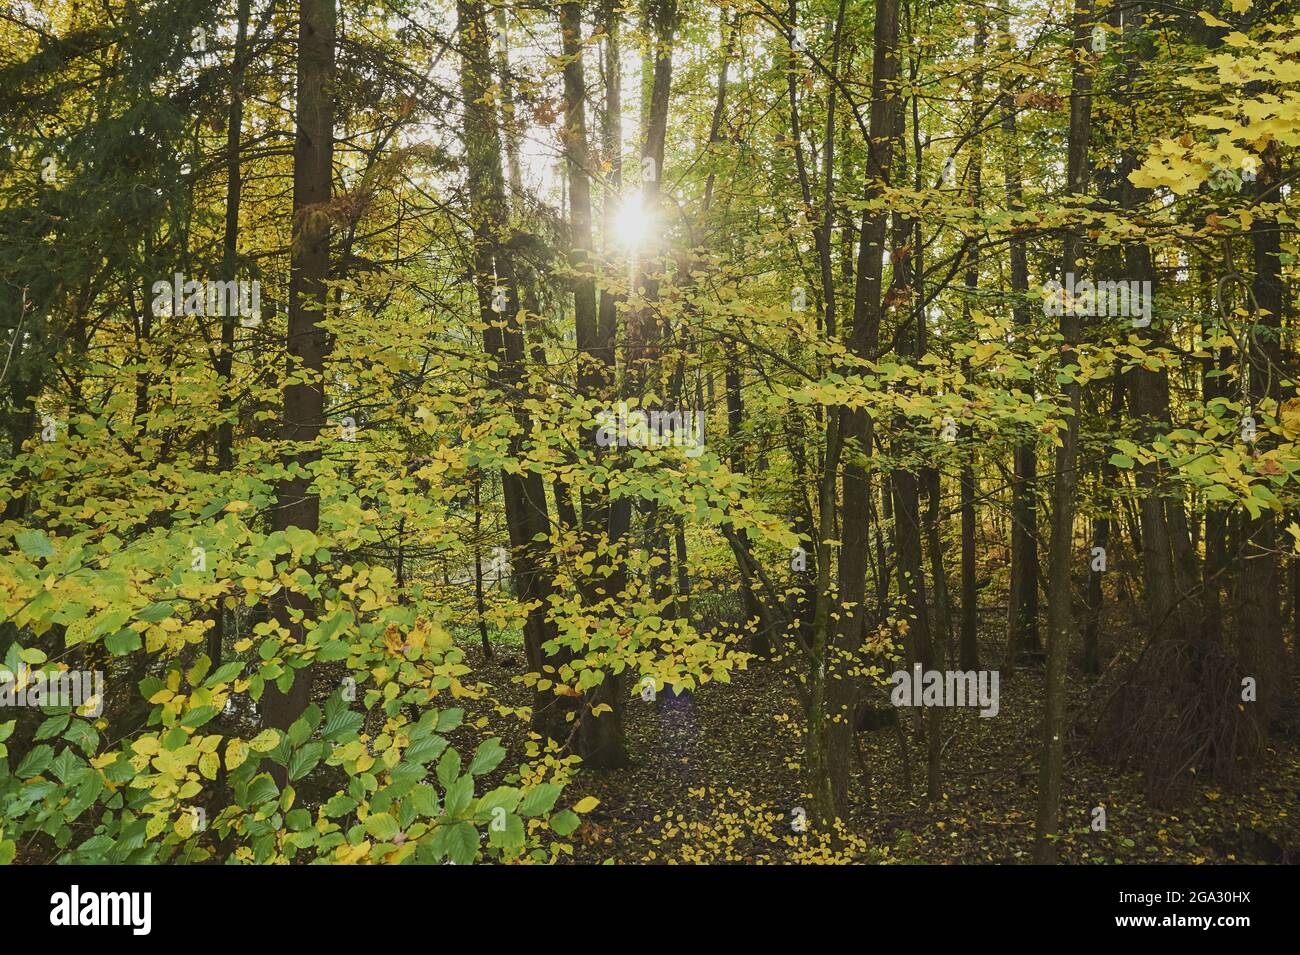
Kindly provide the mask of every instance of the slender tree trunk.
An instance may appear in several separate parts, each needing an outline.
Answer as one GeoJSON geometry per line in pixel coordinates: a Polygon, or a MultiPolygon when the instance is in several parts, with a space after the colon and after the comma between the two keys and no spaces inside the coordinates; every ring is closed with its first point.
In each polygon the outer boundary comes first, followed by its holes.
{"type": "MultiPolygon", "coordinates": [[[[1278,570],[1278,538],[1275,512],[1264,508],[1257,516],[1241,515],[1242,550],[1237,569],[1236,639],[1244,670],[1242,677],[1255,677],[1261,730],[1265,731],[1288,694],[1280,606],[1282,584],[1278,570]]],[[[1258,215],[1250,226],[1255,277],[1251,288],[1258,310],[1247,332],[1247,392],[1250,412],[1258,416],[1263,403],[1280,399],[1283,371],[1280,336],[1283,316],[1288,313],[1287,290],[1281,271],[1281,232],[1278,220],[1258,215]]],[[[1276,146],[1270,146],[1264,153],[1255,184],[1255,195],[1262,201],[1274,201],[1281,176],[1276,146]]],[[[1272,440],[1262,427],[1252,453],[1259,455],[1269,450],[1272,440]]]]}
{"type": "MultiPolygon", "coordinates": [[[[492,383],[512,406],[518,428],[510,446],[513,456],[524,455],[523,438],[534,430],[531,416],[521,405],[519,390],[524,384],[525,341],[520,320],[519,291],[513,259],[501,233],[508,225],[499,130],[495,108],[487,91],[492,81],[489,36],[481,0],[458,0],[458,36],[460,41],[463,118],[471,225],[474,231],[474,280],[485,349],[497,367],[492,383]]],[[[546,538],[551,530],[542,476],[534,472],[512,473],[502,470],[501,479],[517,599],[530,607],[524,626],[525,649],[531,671],[541,673],[547,656],[542,647],[556,635],[547,611],[555,585],[546,538]]],[[[557,739],[567,739],[568,725],[557,697],[538,693],[533,705],[533,729],[557,739]]]]}
{"type": "MultiPolygon", "coordinates": [[[[572,0],[560,7],[565,98],[564,140],[570,199],[570,229],[572,245],[569,258],[575,277],[573,281],[578,362],[578,391],[585,398],[602,398],[613,375],[600,348],[594,265],[589,153],[586,124],[586,85],[583,54],[581,6],[572,0]]],[[[602,683],[585,692],[575,734],[575,751],[589,765],[605,768],[626,764],[627,755],[623,724],[624,698],[622,674],[606,672],[602,683]],[[606,707],[599,716],[593,714],[601,706],[606,707]]],[[[583,546],[597,549],[596,540],[605,534],[604,526],[583,526],[583,546]]],[[[600,492],[592,492],[584,502],[584,516],[604,514],[605,501],[597,504],[592,498],[600,492]]],[[[582,587],[589,602],[595,603],[598,596],[590,582],[582,587]]],[[[595,449],[594,429],[584,433],[584,439],[595,449]]]]}
{"type": "Polygon", "coordinates": [[[477,621],[484,658],[489,660],[493,658],[492,647],[489,638],[486,613],[482,560],[482,542],[481,531],[482,523],[481,500],[481,489],[482,481],[481,472],[475,478],[473,487],[474,523],[474,572],[475,606],[477,621]]]}
{"type": "MultiPolygon", "coordinates": [[[[1002,667],[1009,674],[1014,672],[1017,653],[1041,650],[1038,619],[1039,579],[1037,503],[1037,443],[1027,438],[1016,445],[1013,454],[1013,467],[1011,515],[1010,578],[1007,648],[1002,667]]],[[[1029,276],[1025,239],[1018,234],[1012,234],[1009,244],[1013,323],[1018,332],[1017,348],[1024,349],[1032,328],[1031,306],[1028,300],[1029,276]]],[[[1023,191],[1015,104],[1005,90],[1001,124],[1006,152],[1004,179],[1008,205],[1015,210],[1023,209],[1023,191]]],[[[1010,35],[1009,17],[1003,13],[1001,24],[1003,35],[1010,35]]]]}
{"type": "MultiPolygon", "coordinates": [[[[1226,508],[1207,503],[1205,518],[1205,554],[1202,578],[1203,597],[1206,611],[1203,633],[1208,643],[1223,640],[1225,632],[1223,595],[1228,582],[1229,559],[1227,542],[1229,515],[1226,508]]],[[[1233,360],[1230,349],[1223,348],[1214,356],[1205,360],[1202,375],[1202,395],[1207,406],[1215,397],[1227,397],[1228,372],[1233,360]]]]}
{"type": "MultiPolygon", "coordinates": [[[[960,668],[965,671],[979,670],[976,515],[977,480],[974,468],[975,449],[973,441],[962,459],[959,478],[961,533],[961,611],[958,655],[960,668]]],[[[982,202],[983,139],[978,136],[973,138],[969,174],[972,207],[978,210],[982,202]]],[[[969,317],[969,302],[973,300],[979,285],[979,259],[973,258],[964,278],[967,301],[962,313],[969,317]]],[[[975,55],[981,59],[985,54],[987,43],[987,22],[981,10],[976,14],[975,55]]],[[[982,68],[975,78],[973,122],[982,122],[984,74],[982,68]]],[[[969,362],[964,362],[963,371],[969,378],[969,362]]],[[[967,428],[968,439],[972,432],[967,428]]]]}
{"type": "MultiPolygon", "coordinates": [[[[288,309],[287,349],[293,373],[306,378],[284,385],[282,438],[305,449],[296,454],[296,475],[278,484],[271,528],[279,532],[294,527],[314,532],[319,528],[319,497],[311,488],[310,467],[320,456],[315,447],[325,421],[324,369],[330,342],[323,324],[330,260],[330,224],[323,208],[330,202],[333,147],[336,7],[334,0],[301,0],[298,42],[296,143],[294,153],[293,236],[288,309]]],[[[303,668],[287,687],[268,687],[261,701],[264,724],[286,730],[310,701],[311,683],[310,669],[303,668]]],[[[305,622],[312,613],[311,599],[301,592],[285,590],[274,606],[276,621],[296,642],[305,643],[305,622]]],[[[284,769],[276,766],[272,772],[283,786],[284,769]]]]}
{"type": "MultiPolygon", "coordinates": [[[[239,223],[242,182],[240,158],[243,118],[243,83],[245,51],[251,0],[238,0],[236,34],[231,73],[231,99],[228,116],[226,154],[227,187],[223,241],[222,273],[227,281],[236,281],[239,223]]],[[[216,437],[217,468],[226,473],[233,467],[233,424],[231,420],[234,398],[232,380],[233,357],[237,316],[230,314],[222,317],[221,342],[216,361],[216,372],[219,379],[218,422],[216,437]]],[[[208,637],[207,653],[214,669],[219,667],[222,660],[226,615],[219,605],[214,612],[214,625],[208,637]]]]}
{"type": "Polygon", "coordinates": [[[520,135],[516,119],[515,87],[509,61],[509,30],[507,3],[493,5],[493,23],[496,40],[494,46],[496,71],[501,88],[501,122],[507,162],[508,183],[511,194],[515,202],[522,201],[524,189],[522,175],[520,135]]]}
{"type": "MultiPolygon", "coordinates": [[[[603,233],[607,255],[617,215],[622,183],[621,55],[619,29],[619,6],[617,0],[601,0],[601,19],[605,37],[603,45],[604,63],[605,99],[601,120],[601,145],[603,157],[609,166],[602,198],[603,233]]],[[[617,295],[608,288],[601,288],[598,323],[598,349],[607,367],[613,367],[617,319],[617,295]]]]}
{"type": "MultiPolygon", "coordinates": [[[[924,624],[913,629],[916,658],[926,670],[945,670],[952,651],[951,602],[942,548],[940,518],[941,482],[935,467],[924,467],[917,471],[913,494],[925,493],[928,503],[926,515],[920,526],[931,570],[931,583],[928,600],[923,569],[918,565],[917,621],[924,624]],[[933,614],[927,614],[927,605],[933,605],[933,614]]],[[[891,259],[894,271],[892,287],[903,299],[915,330],[911,338],[910,355],[917,368],[928,354],[930,345],[925,303],[924,243],[920,220],[904,215],[897,215],[895,246],[891,259]]],[[[927,799],[933,803],[942,798],[942,778],[943,706],[915,711],[923,716],[927,734],[927,799]]],[[[925,186],[918,96],[911,96],[913,186],[919,193],[925,186]]],[[[906,157],[907,124],[902,113],[899,118],[899,157],[906,157]]],[[[910,83],[917,84],[921,57],[913,56],[910,62],[910,83]]],[[[911,3],[904,2],[905,28],[910,36],[913,28],[911,3]]],[[[906,179],[906,164],[900,163],[898,181],[906,179]]]]}
{"type": "MultiPolygon", "coordinates": [[[[1057,853],[1058,815],[1062,775],[1065,716],[1066,665],[1073,626],[1071,572],[1073,560],[1073,533],[1076,503],[1078,435],[1081,390],[1076,376],[1078,357],[1075,351],[1080,341],[1079,319],[1073,308],[1062,308],[1060,327],[1064,341],[1060,361],[1061,370],[1070,380],[1060,389],[1067,416],[1057,453],[1053,478],[1051,534],[1049,549],[1048,648],[1036,835],[1035,862],[1055,864],[1057,853]]],[[[1086,50],[1092,22],[1091,0],[1076,0],[1073,22],[1075,60],[1072,72],[1067,177],[1069,194],[1082,197],[1087,191],[1088,161],[1093,66],[1086,50]]],[[[1067,228],[1064,235],[1061,282],[1076,271],[1081,255],[1082,237],[1074,227],[1067,228]]]]}
{"type": "Polygon", "coordinates": [[[978,603],[976,549],[977,516],[974,502],[977,492],[974,468],[970,463],[964,463],[960,473],[961,511],[961,613],[958,653],[960,668],[965,671],[980,669],[978,641],[978,603]]]}
{"type": "MultiPolygon", "coordinates": [[[[1096,676],[1100,671],[1099,633],[1104,599],[1103,576],[1110,571],[1110,555],[1112,522],[1108,512],[1094,519],[1090,557],[1087,600],[1087,616],[1084,634],[1084,672],[1096,676]]],[[[1114,377],[1108,421],[1118,422],[1122,409],[1123,393],[1123,380],[1117,367],[1114,377]]],[[[1114,487],[1117,481],[1117,468],[1106,459],[1100,467],[1100,488],[1104,494],[1114,487]]]]}
{"type": "MultiPolygon", "coordinates": [[[[842,540],[838,565],[838,624],[831,624],[828,575],[823,569],[831,557],[825,545],[819,550],[818,605],[814,620],[814,646],[821,649],[813,668],[814,693],[824,711],[811,716],[809,728],[809,770],[816,812],[823,825],[846,814],[852,735],[852,714],[857,694],[856,681],[833,671],[860,648],[865,622],[864,604],[870,507],[870,486],[864,465],[846,459],[843,470],[842,540]]],[[[899,101],[897,89],[899,11],[898,0],[878,0],[875,15],[872,87],[865,198],[869,202],[878,198],[890,178],[899,101]]],[[[848,337],[849,350],[858,357],[873,358],[878,342],[882,311],[881,290],[888,212],[869,207],[863,212],[854,295],[853,324],[848,337]]],[[[872,443],[869,416],[861,409],[832,409],[827,416],[827,455],[822,484],[820,540],[829,540],[835,532],[835,485],[843,447],[866,455],[872,443]]]]}

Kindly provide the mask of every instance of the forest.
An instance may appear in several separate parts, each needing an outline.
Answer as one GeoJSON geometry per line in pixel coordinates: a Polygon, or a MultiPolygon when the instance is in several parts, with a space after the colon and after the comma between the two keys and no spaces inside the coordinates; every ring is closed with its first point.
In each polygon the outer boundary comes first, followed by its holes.
{"type": "Polygon", "coordinates": [[[1300,862],[1300,318],[1295,307],[1300,161],[1300,7],[1270,0],[0,0],[0,864],[1251,864],[1300,862]]]}

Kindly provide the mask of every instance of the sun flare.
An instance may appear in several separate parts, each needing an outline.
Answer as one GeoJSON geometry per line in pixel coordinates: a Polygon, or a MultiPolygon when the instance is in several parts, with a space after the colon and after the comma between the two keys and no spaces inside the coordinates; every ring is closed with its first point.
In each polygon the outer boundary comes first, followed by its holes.
{"type": "Polygon", "coordinates": [[[643,206],[639,196],[630,196],[623,201],[614,223],[615,234],[619,242],[626,248],[633,249],[643,244],[650,235],[652,223],[650,213],[643,206]]]}

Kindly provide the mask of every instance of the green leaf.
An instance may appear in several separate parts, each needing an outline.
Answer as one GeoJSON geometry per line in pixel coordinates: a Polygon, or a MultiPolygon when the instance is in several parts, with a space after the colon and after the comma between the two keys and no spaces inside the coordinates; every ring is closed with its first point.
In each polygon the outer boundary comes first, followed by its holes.
{"type": "Polygon", "coordinates": [[[439,801],[436,789],[428,784],[422,783],[415,786],[412,790],[409,797],[412,806],[417,815],[425,817],[432,817],[437,815],[439,810],[439,801]]]}
{"type": "Polygon", "coordinates": [[[504,828],[496,828],[494,822],[489,822],[488,833],[488,840],[490,845],[504,850],[516,850],[522,848],[525,842],[525,832],[522,818],[510,812],[504,818],[504,828]]]}
{"type": "Polygon", "coordinates": [[[460,775],[461,761],[460,755],[455,748],[449,748],[443,755],[437,766],[436,775],[439,782],[446,788],[460,775]]]}
{"type": "Polygon", "coordinates": [[[248,806],[254,806],[275,798],[279,791],[270,774],[262,773],[255,777],[247,787],[244,804],[248,806]]]}
{"type": "Polygon", "coordinates": [[[312,732],[312,725],[304,718],[300,716],[289,728],[287,732],[289,740],[293,746],[300,746],[308,740],[312,732]]]}
{"type": "Polygon", "coordinates": [[[377,813],[368,816],[363,825],[367,833],[373,837],[383,842],[390,842],[400,830],[396,819],[387,813],[377,813]]]}
{"type": "Polygon", "coordinates": [[[449,827],[446,839],[449,856],[454,863],[461,865],[471,864],[477,855],[479,840],[478,832],[472,824],[465,822],[458,822],[449,827]]]}
{"type": "Polygon", "coordinates": [[[206,705],[195,708],[187,713],[181,721],[181,725],[191,728],[197,728],[202,726],[216,716],[219,711],[216,706],[206,705]]]}
{"type": "Polygon", "coordinates": [[[90,722],[83,720],[73,720],[64,733],[64,739],[78,747],[88,756],[93,755],[99,743],[99,735],[90,722]]]}
{"type": "Polygon", "coordinates": [[[308,639],[310,644],[322,644],[332,639],[338,632],[352,627],[355,621],[353,614],[349,611],[341,611],[330,616],[311,631],[308,639]]]}
{"type": "Polygon", "coordinates": [[[140,634],[130,628],[120,630],[113,635],[105,638],[104,645],[113,655],[120,656],[141,648],[142,642],[140,634]]]}
{"type": "Polygon", "coordinates": [[[506,751],[502,746],[499,740],[495,738],[489,738],[479,745],[467,771],[473,775],[480,775],[490,772],[498,766],[506,755],[506,751]]]}
{"type": "Polygon", "coordinates": [[[450,708],[439,713],[435,731],[439,733],[444,733],[454,729],[462,723],[464,716],[464,710],[460,708],[450,708]]]}
{"type": "Polygon", "coordinates": [[[20,532],[14,537],[22,553],[32,557],[50,558],[54,553],[54,548],[44,532],[39,530],[20,532]]]}
{"type": "Polygon", "coordinates": [[[447,745],[447,741],[443,738],[438,736],[425,736],[414,741],[403,753],[403,758],[407,761],[420,765],[425,764],[443,752],[447,745]]]}
{"type": "Polygon", "coordinates": [[[288,766],[288,776],[291,781],[295,781],[301,778],[311,771],[322,760],[324,744],[318,741],[309,744],[295,751],[290,758],[288,766]]]}
{"type": "Polygon", "coordinates": [[[53,759],[53,748],[48,745],[41,745],[31,749],[20,763],[15,774],[20,778],[29,778],[40,774],[50,767],[53,759]]]}
{"type": "Polygon", "coordinates": [[[517,808],[523,793],[516,787],[502,786],[495,789],[480,798],[477,808],[477,815],[482,816],[490,815],[492,810],[499,807],[504,808],[509,812],[513,812],[517,808]]]}
{"type": "Polygon", "coordinates": [[[348,644],[341,640],[330,640],[325,643],[317,653],[316,658],[317,662],[334,662],[346,659],[350,652],[348,644]]]}
{"type": "Polygon", "coordinates": [[[465,775],[446,788],[444,803],[444,808],[447,815],[454,817],[462,815],[469,806],[473,798],[473,777],[465,775]]]}
{"type": "Polygon", "coordinates": [[[70,713],[48,717],[39,725],[34,735],[33,740],[42,740],[51,738],[61,734],[71,719],[70,713]]]}
{"type": "Polygon", "coordinates": [[[565,809],[551,817],[550,826],[559,836],[566,837],[576,830],[581,823],[580,817],[571,810],[565,809]]]}
{"type": "Polygon", "coordinates": [[[348,710],[343,710],[333,714],[325,720],[322,731],[322,738],[334,742],[342,742],[355,734],[360,728],[364,722],[363,714],[348,710]]]}
{"type": "Polygon", "coordinates": [[[220,683],[229,683],[244,669],[244,663],[236,661],[225,664],[207,678],[204,685],[210,687],[220,683]]]}
{"type": "Polygon", "coordinates": [[[334,818],[346,815],[356,808],[358,804],[357,800],[343,793],[338,793],[327,801],[323,809],[326,818],[334,818]]]}
{"type": "Polygon", "coordinates": [[[556,784],[548,783],[543,783],[535,786],[525,794],[518,810],[520,814],[526,817],[533,817],[541,815],[550,811],[559,797],[562,787],[556,784]]]}
{"type": "Polygon", "coordinates": [[[174,609],[170,603],[166,602],[154,603],[145,608],[139,615],[139,619],[147,622],[156,623],[173,615],[174,609]]]}

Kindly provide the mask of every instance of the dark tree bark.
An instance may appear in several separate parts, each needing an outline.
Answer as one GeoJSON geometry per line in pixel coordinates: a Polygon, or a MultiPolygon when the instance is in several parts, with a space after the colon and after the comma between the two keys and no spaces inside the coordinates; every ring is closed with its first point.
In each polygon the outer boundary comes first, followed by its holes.
{"type": "MultiPolygon", "coordinates": [[[[1242,676],[1256,679],[1260,727],[1265,731],[1288,694],[1280,602],[1282,584],[1278,568],[1278,535],[1274,511],[1263,509],[1257,517],[1244,512],[1240,519],[1241,548],[1236,581],[1236,639],[1244,670],[1242,676]]],[[[1281,230],[1277,219],[1258,214],[1250,227],[1255,278],[1251,286],[1257,310],[1247,332],[1247,392],[1251,410],[1281,398],[1282,354],[1280,337],[1283,317],[1288,313],[1287,291],[1281,270],[1281,230]]],[[[1281,175],[1276,145],[1265,151],[1254,186],[1256,199],[1263,202],[1273,200],[1281,175]]],[[[1262,428],[1253,453],[1267,452],[1271,440],[1262,428]]]]}
{"type": "MultiPolygon", "coordinates": [[[[852,740],[852,714],[858,691],[854,680],[834,677],[835,668],[856,653],[862,643],[871,487],[864,465],[842,451],[865,455],[872,445],[869,416],[861,409],[833,409],[827,416],[827,453],[820,495],[821,511],[819,541],[828,541],[835,532],[835,486],[842,456],[843,460],[842,542],[838,561],[838,624],[832,624],[829,591],[829,546],[819,544],[817,609],[814,618],[814,665],[811,679],[812,707],[809,725],[808,766],[817,816],[824,825],[845,814],[852,740]]],[[[875,18],[871,106],[865,196],[868,202],[879,197],[890,178],[899,102],[897,89],[899,9],[897,0],[878,0],[875,18]]],[[[882,256],[888,222],[887,211],[867,208],[863,213],[854,294],[853,323],[847,340],[852,354],[870,359],[877,349],[882,312],[882,256]]]]}
{"type": "MultiPolygon", "coordinates": [[[[963,458],[959,476],[961,533],[961,610],[958,655],[960,669],[966,671],[979,670],[977,567],[977,514],[976,510],[977,480],[974,467],[975,448],[972,444],[963,458]]],[[[982,202],[983,140],[977,135],[972,141],[972,157],[969,169],[971,205],[978,210],[982,202]]],[[[987,44],[987,22],[982,11],[976,14],[975,53],[977,57],[983,57],[987,44]]],[[[979,259],[974,257],[964,277],[968,303],[973,300],[979,285],[979,259]]],[[[973,123],[982,122],[982,99],[984,87],[984,75],[982,69],[975,77],[973,123]]],[[[969,376],[968,361],[962,370],[969,376]]],[[[969,303],[963,311],[969,315],[969,303]]]]}
{"type": "MultiPolygon", "coordinates": [[[[1049,546],[1048,649],[1036,833],[1035,862],[1055,863],[1063,756],[1066,665],[1073,625],[1071,569],[1074,557],[1073,534],[1076,505],[1078,434],[1080,386],[1072,371],[1079,362],[1075,351],[1080,339],[1079,317],[1072,308],[1063,308],[1060,324],[1063,346],[1060,361],[1061,370],[1070,374],[1070,381],[1060,389],[1068,418],[1056,454],[1052,491],[1051,537],[1049,546]]],[[[1076,0],[1073,22],[1075,59],[1071,82],[1067,175],[1067,192],[1082,197],[1087,189],[1093,63],[1086,50],[1092,23],[1091,0],[1076,0]]],[[[1063,234],[1062,283],[1077,269],[1082,249],[1082,236],[1072,226],[1063,234]]]]}
{"type": "MultiPolygon", "coordinates": [[[[525,345],[513,257],[501,233],[508,225],[499,130],[495,108],[487,92],[492,81],[489,36],[481,0],[459,0],[457,33],[460,41],[463,118],[471,225],[473,229],[474,281],[485,350],[496,366],[490,382],[512,407],[518,427],[510,445],[512,454],[523,457],[525,437],[532,432],[532,417],[523,407],[520,391],[524,384],[525,345]]],[[[540,673],[549,659],[542,647],[556,635],[547,611],[554,588],[553,571],[545,539],[551,530],[542,476],[530,470],[520,474],[503,471],[501,477],[516,594],[521,602],[530,605],[524,628],[525,649],[530,670],[540,673]]],[[[558,697],[539,694],[534,698],[533,729],[557,739],[567,739],[568,727],[558,697]]]]}
{"type": "MultiPolygon", "coordinates": [[[[1034,440],[1023,440],[1013,451],[1010,566],[1007,649],[1002,668],[1009,674],[1014,672],[1017,653],[1041,650],[1039,631],[1039,571],[1037,505],[1038,499],[1037,446],[1034,440]]],[[[1012,234],[1009,243],[1011,290],[1013,297],[1013,323],[1019,334],[1018,347],[1023,348],[1032,326],[1031,306],[1028,301],[1029,275],[1025,239],[1018,234],[1012,234]]],[[[1009,208],[1023,209],[1023,192],[1015,106],[1005,90],[1001,124],[1007,153],[1004,168],[1004,186],[1009,208]]],[[[1001,26],[1004,35],[1010,34],[1009,20],[1004,13],[1001,26]]]]}
{"type": "MultiPolygon", "coordinates": [[[[591,258],[593,247],[592,214],[585,101],[587,93],[583,55],[581,5],[571,0],[560,7],[565,103],[564,143],[569,186],[571,247],[568,259],[575,274],[573,283],[578,370],[578,391],[584,398],[605,398],[613,376],[609,353],[600,348],[594,265],[591,258]]],[[[574,736],[574,750],[589,765],[605,768],[626,764],[627,754],[623,726],[624,695],[622,674],[605,673],[603,683],[585,692],[574,736]],[[597,716],[592,714],[594,709],[602,704],[610,709],[597,716]]],[[[584,494],[583,546],[596,551],[598,539],[607,534],[601,518],[608,508],[605,499],[597,500],[598,492],[584,494]]],[[[588,601],[595,604],[599,600],[593,582],[584,582],[583,591],[588,601]]],[[[589,447],[596,448],[593,429],[583,436],[589,447]]]]}
{"type": "Polygon", "coordinates": [[[484,658],[489,660],[494,658],[487,625],[482,560],[482,542],[481,531],[482,525],[481,494],[482,476],[480,472],[475,478],[473,486],[474,524],[474,588],[477,623],[484,658]]]}
{"type": "MultiPolygon", "coordinates": [[[[239,218],[242,184],[240,157],[243,117],[245,51],[251,0],[239,0],[231,78],[231,99],[227,121],[226,165],[227,185],[222,252],[222,274],[227,281],[237,281],[239,218]]],[[[221,342],[216,361],[216,373],[221,382],[218,404],[218,423],[216,437],[217,468],[225,473],[233,467],[234,426],[231,420],[234,397],[232,383],[232,371],[237,315],[223,315],[221,326],[221,342]]],[[[219,606],[214,613],[214,625],[208,637],[207,652],[214,669],[221,665],[225,632],[225,613],[219,606]]]]}
{"type": "MultiPolygon", "coordinates": [[[[1110,556],[1112,521],[1108,513],[1104,513],[1093,520],[1091,555],[1097,555],[1099,549],[1102,562],[1098,563],[1095,556],[1090,559],[1087,598],[1087,614],[1083,643],[1083,667],[1085,673],[1096,676],[1100,671],[1099,633],[1104,599],[1103,576],[1110,571],[1110,556]]],[[[1117,368],[1114,378],[1109,416],[1111,422],[1118,421],[1122,407],[1123,385],[1117,368]]],[[[1100,466],[1100,490],[1105,493],[1115,486],[1117,479],[1117,468],[1106,459],[1100,466]]]]}
{"type": "MultiPolygon", "coordinates": [[[[604,159],[609,163],[602,200],[603,231],[608,252],[609,237],[613,234],[617,212],[617,201],[622,183],[621,57],[619,27],[619,6],[617,0],[602,0],[600,13],[605,38],[603,42],[605,98],[601,119],[601,146],[604,159]]],[[[607,288],[602,288],[599,305],[597,346],[606,366],[613,366],[617,321],[617,296],[607,288]]]]}
{"type": "MultiPolygon", "coordinates": [[[[330,343],[323,324],[330,262],[330,223],[325,208],[331,200],[333,141],[336,8],[334,0],[301,0],[298,38],[296,139],[294,152],[293,235],[288,310],[287,349],[293,372],[307,379],[286,384],[283,396],[282,439],[306,447],[292,458],[293,476],[278,484],[271,524],[275,532],[295,527],[314,532],[319,528],[319,497],[310,487],[309,467],[320,457],[314,447],[325,421],[324,369],[330,343]]],[[[284,691],[269,685],[261,701],[264,724],[285,730],[302,713],[310,699],[311,683],[310,669],[302,669],[284,691]]],[[[305,623],[313,609],[309,598],[298,591],[288,591],[273,605],[276,620],[296,642],[305,641],[305,623]]],[[[285,769],[276,766],[272,772],[283,786],[285,769]]]]}

